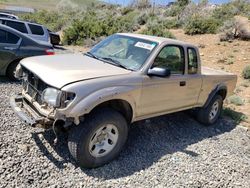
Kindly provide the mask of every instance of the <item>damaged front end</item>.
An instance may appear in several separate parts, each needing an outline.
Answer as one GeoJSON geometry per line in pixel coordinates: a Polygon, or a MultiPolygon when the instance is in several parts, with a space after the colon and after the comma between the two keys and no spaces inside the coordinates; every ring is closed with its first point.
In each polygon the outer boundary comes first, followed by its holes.
{"type": "Polygon", "coordinates": [[[38,77],[33,73],[24,67],[18,66],[16,73],[16,77],[22,80],[22,93],[14,97],[10,97],[10,104],[12,108],[18,117],[27,124],[33,127],[41,127],[47,129],[54,127],[55,125],[59,125],[62,127],[67,127],[72,124],[73,120],[71,118],[67,118],[62,114],[58,113],[57,108],[64,108],[75,98],[75,94],[71,93],[67,93],[60,90],[52,87],[45,83],[38,77]]]}

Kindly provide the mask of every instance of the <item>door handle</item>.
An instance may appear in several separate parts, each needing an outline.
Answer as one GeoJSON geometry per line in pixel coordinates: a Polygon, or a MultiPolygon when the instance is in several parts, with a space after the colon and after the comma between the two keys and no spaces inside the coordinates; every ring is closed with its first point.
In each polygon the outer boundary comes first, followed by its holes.
{"type": "Polygon", "coordinates": [[[11,47],[4,47],[4,49],[9,50],[15,50],[17,48],[11,47]]]}
{"type": "Polygon", "coordinates": [[[180,85],[181,87],[186,86],[186,81],[180,81],[180,85]]]}

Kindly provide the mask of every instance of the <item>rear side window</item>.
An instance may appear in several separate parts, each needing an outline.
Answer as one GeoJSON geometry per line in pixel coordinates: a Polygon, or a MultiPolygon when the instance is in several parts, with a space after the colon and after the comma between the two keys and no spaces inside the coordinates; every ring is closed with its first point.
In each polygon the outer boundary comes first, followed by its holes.
{"type": "Polygon", "coordinates": [[[19,31],[23,33],[28,33],[27,29],[24,23],[17,22],[11,21],[6,21],[6,25],[19,31]]]}
{"type": "Polygon", "coordinates": [[[44,31],[42,27],[37,25],[29,24],[28,24],[32,33],[32,34],[37,35],[44,35],[44,31]]]}
{"type": "Polygon", "coordinates": [[[197,53],[195,49],[193,48],[188,48],[188,74],[196,74],[198,70],[198,62],[197,53]]]}
{"type": "Polygon", "coordinates": [[[9,32],[7,32],[3,30],[0,29],[0,43],[15,44],[17,44],[20,38],[17,36],[9,32]]]}

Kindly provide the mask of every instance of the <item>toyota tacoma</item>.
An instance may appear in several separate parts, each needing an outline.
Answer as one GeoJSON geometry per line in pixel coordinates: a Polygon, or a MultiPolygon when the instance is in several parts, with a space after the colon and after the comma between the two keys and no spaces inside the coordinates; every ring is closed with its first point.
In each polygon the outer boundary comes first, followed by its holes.
{"type": "Polygon", "coordinates": [[[98,167],[109,162],[119,154],[126,142],[130,124],[137,121],[175,112],[191,109],[195,112],[198,121],[206,125],[214,124],[220,116],[224,99],[233,93],[237,79],[236,75],[209,68],[202,67],[198,48],[191,44],[171,39],[135,34],[126,34],[122,33],[110,36],[99,43],[88,52],[83,54],[74,54],[26,58],[22,60],[16,71],[16,76],[22,79],[23,87],[21,94],[11,98],[10,103],[13,110],[23,121],[32,126],[41,126],[47,129],[57,130],[62,128],[68,131],[68,144],[69,150],[74,159],[83,167],[89,168],[98,167]]]}

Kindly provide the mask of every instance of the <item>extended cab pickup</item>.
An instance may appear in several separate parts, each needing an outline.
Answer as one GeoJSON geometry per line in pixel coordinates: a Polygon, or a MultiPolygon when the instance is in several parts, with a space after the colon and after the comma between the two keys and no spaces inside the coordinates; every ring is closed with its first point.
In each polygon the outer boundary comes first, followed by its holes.
{"type": "Polygon", "coordinates": [[[237,79],[235,75],[221,71],[214,70],[209,68],[201,67],[199,52],[196,46],[176,40],[136,34],[115,34],[102,41],[85,54],[60,55],[51,57],[33,57],[22,60],[15,75],[23,80],[23,89],[21,94],[10,99],[11,106],[18,116],[27,123],[33,126],[38,125],[56,130],[61,127],[69,131],[68,147],[72,155],[81,166],[90,168],[100,166],[114,159],[119,153],[126,142],[129,124],[136,121],[174,112],[190,109],[194,109],[198,120],[207,125],[215,123],[221,112],[224,98],[233,93],[237,79]]]}

